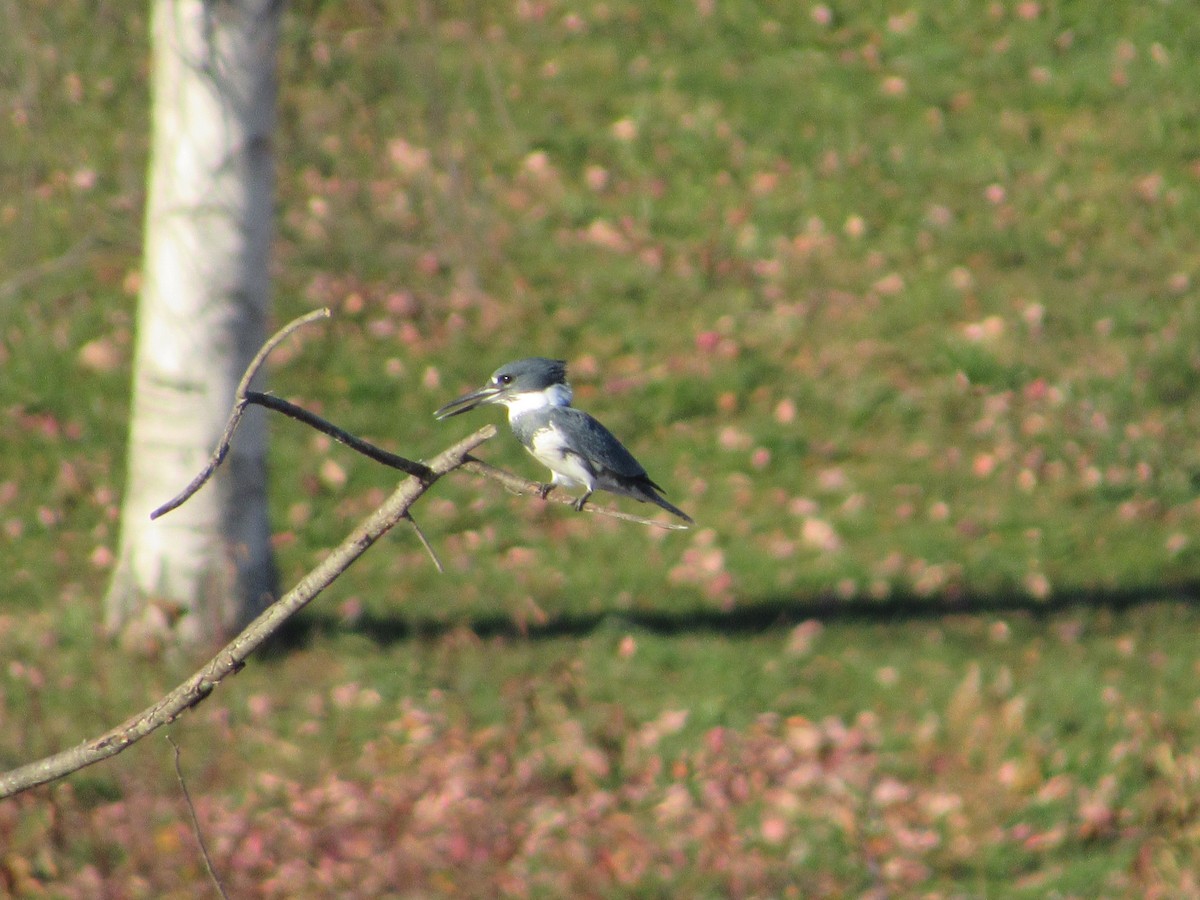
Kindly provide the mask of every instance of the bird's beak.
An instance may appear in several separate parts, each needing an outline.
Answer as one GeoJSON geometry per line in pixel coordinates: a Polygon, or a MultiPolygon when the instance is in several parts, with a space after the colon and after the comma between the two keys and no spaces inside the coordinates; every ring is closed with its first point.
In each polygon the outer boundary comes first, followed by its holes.
{"type": "Polygon", "coordinates": [[[448,403],[437,410],[434,414],[436,419],[442,420],[468,412],[479,406],[495,402],[497,397],[502,393],[502,389],[489,385],[462,396],[448,403]]]}

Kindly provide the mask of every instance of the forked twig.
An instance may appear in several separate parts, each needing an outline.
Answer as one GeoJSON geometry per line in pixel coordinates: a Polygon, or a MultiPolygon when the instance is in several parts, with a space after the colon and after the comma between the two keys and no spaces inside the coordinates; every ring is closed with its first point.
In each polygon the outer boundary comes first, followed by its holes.
{"type": "Polygon", "coordinates": [[[324,318],[329,318],[332,312],[327,308],[322,308],[300,317],[287,324],[266,341],[250,363],[237,388],[234,408],[216,448],[205,466],[181,493],[151,512],[150,516],[152,520],[179,507],[198,491],[211,477],[227,455],[232,439],[247,405],[246,395],[251,382],[261,368],[270,352],[292,333],[308,323],[324,318]]]}

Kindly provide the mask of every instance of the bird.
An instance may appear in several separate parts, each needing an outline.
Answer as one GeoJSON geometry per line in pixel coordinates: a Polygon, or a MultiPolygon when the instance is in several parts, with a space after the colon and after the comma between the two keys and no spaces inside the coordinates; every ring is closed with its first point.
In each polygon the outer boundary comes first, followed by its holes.
{"type": "Polygon", "coordinates": [[[655,504],[691,525],[695,520],[661,496],[664,489],[648,477],[646,470],[607,428],[586,412],[572,407],[573,391],[566,379],[566,361],[541,357],[531,357],[504,364],[493,373],[485,386],[455,399],[434,412],[435,419],[444,420],[492,403],[506,406],[512,432],[532,456],[551,470],[551,481],[542,485],[539,495],[544,499],[556,486],[586,489],[572,504],[580,512],[596,489],[655,504]]]}

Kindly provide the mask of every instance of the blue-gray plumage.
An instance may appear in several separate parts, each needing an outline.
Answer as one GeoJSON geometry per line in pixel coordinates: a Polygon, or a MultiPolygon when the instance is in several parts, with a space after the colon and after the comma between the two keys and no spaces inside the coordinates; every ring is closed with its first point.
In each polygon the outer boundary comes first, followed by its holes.
{"type": "Polygon", "coordinates": [[[510,363],[496,370],[486,386],[450,402],[435,412],[435,418],[443,419],[458,415],[485,404],[503,404],[508,410],[510,424],[514,434],[532,455],[552,470],[552,481],[543,486],[541,494],[544,498],[555,486],[582,487],[586,492],[574,503],[576,510],[581,510],[593,492],[597,489],[655,504],[690,523],[694,520],[660,496],[662,488],[649,478],[645,470],[632,455],[606,428],[590,415],[571,406],[572,391],[566,380],[565,361],[535,357],[510,363]]]}

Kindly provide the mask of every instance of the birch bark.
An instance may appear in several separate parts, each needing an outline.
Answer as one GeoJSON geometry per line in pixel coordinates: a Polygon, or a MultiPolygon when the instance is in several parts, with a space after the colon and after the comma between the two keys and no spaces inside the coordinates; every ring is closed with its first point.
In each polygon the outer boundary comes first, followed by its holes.
{"type": "Polygon", "coordinates": [[[153,128],[129,446],[118,561],[105,602],[105,627],[135,648],[225,640],[265,608],[277,589],[266,506],[266,422],[262,410],[250,410],[228,459],[208,488],[175,513],[151,523],[149,511],[179,491],[205,463],[228,417],[239,378],[265,337],[269,298],[269,252],[272,233],[273,166],[271,148],[276,98],[276,52],[282,7],[280,0],[154,0],[152,23],[153,65],[153,128]]]}

